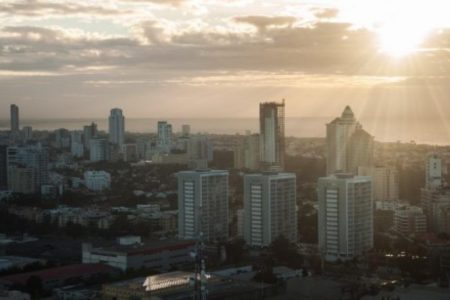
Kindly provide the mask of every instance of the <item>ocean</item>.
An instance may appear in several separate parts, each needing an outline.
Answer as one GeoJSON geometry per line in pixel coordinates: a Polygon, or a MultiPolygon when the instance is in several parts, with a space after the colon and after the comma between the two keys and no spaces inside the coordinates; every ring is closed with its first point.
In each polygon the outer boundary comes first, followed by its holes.
{"type": "MultiPolygon", "coordinates": [[[[450,145],[450,127],[445,120],[433,119],[413,119],[409,120],[403,119],[378,119],[361,119],[360,122],[367,131],[374,136],[377,141],[386,142],[397,142],[395,141],[408,142],[414,141],[417,143],[443,145],[450,145]]],[[[243,134],[248,130],[255,133],[259,131],[259,122],[257,118],[233,118],[209,119],[205,118],[185,119],[170,118],[166,120],[172,124],[175,132],[181,131],[181,125],[186,124],[190,124],[192,133],[229,134],[243,134]]],[[[324,137],[326,133],[326,124],[334,119],[333,117],[307,118],[286,118],[286,136],[303,137],[324,137]]],[[[53,130],[61,128],[65,128],[71,130],[81,130],[83,126],[94,122],[98,124],[100,130],[107,130],[107,119],[61,119],[33,120],[21,120],[21,126],[32,126],[34,130],[53,130]]],[[[126,118],[126,131],[145,133],[156,132],[157,121],[161,119],[147,118],[126,118]]],[[[4,130],[9,128],[9,120],[0,120],[0,129],[4,130]]]]}

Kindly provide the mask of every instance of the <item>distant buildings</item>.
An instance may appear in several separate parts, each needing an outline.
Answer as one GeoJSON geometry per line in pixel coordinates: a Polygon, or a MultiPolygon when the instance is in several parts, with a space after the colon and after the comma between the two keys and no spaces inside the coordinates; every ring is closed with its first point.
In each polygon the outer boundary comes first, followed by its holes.
{"type": "Polygon", "coordinates": [[[86,171],[84,174],[84,179],[86,187],[90,190],[93,191],[99,192],[111,188],[111,176],[108,172],[104,171],[86,171]]]}
{"type": "Polygon", "coordinates": [[[185,137],[190,135],[191,131],[191,129],[190,125],[187,124],[183,124],[182,127],[182,133],[181,131],[182,136],[184,136],[185,137]]]}
{"type": "Polygon", "coordinates": [[[72,131],[71,134],[71,145],[70,150],[71,148],[71,154],[75,157],[80,158],[84,156],[84,149],[85,149],[83,141],[83,132],[79,131],[72,131]]]}
{"type": "Polygon", "coordinates": [[[425,233],[427,230],[427,223],[426,216],[421,208],[413,206],[403,206],[405,207],[400,207],[395,210],[394,217],[394,227],[396,231],[402,234],[407,235],[422,233],[425,233]]]}
{"type": "Polygon", "coordinates": [[[340,117],[327,124],[327,175],[331,175],[337,172],[352,173],[356,174],[358,167],[373,167],[373,162],[374,140],[372,136],[366,132],[356,120],[350,107],[347,106],[340,117]]]}
{"type": "Polygon", "coordinates": [[[358,175],[363,176],[368,176],[372,177],[373,183],[373,199],[375,202],[377,209],[394,210],[399,203],[399,175],[397,169],[393,167],[375,166],[377,167],[358,167],[358,175]]]}
{"type": "Polygon", "coordinates": [[[0,144],[0,190],[6,190],[8,186],[8,173],[7,154],[7,150],[8,146],[0,144]]]}
{"type": "Polygon", "coordinates": [[[19,119],[19,109],[17,105],[13,104],[10,107],[10,120],[11,124],[10,125],[11,131],[14,135],[15,134],[19,133],[20,128],[19,119]]]}
{"type": "Polygon", "coordinates": [[[292,173],[267,173],[258,174],[248,174],[244,176],[244,237],[248,245],[253,246],[268,246],[277,238],[282,235],[292,242],[297,242],[297,225],[296,186],[296,175],[292,173]]]}
{"type": "Polygon", "coordinates": [[[434,189],[441,188],[443,185],[443,161],[442,157],[435,153],[432,153],[426,156],[426,177],[425,188],[430,189],[434,189]]]}
{"type": "Polygon", "coordinates": [[[39,193],[41,186],[47,184],[49,179],[48,160],[49,162],[48,149],[38,144],[37,145],[17,146],[12,146],[7,148],[8,189],[14,192],[21,193],[39,193]]]}
{"type": "Polygon", "coordinates": [[[23,138],[25,141],[29,141],[29,140],[33,139],[33,130],[31,126],[25,126],[22,128],[22,132],[23,138]]]}
{"type": "Polygon", "coordinates": [[[122,146],[122,150],[123,160],[126,162],[134,162],[138,161],[138,149],[136,144],[125,144],[122,146]]]}
{"type": "Polygon", "coordinates": [[[436,189],[430,189],[423,188],[421,191],[421,198],[422,208],[427,217],[427,221],[428,229],[433,232],[436,233],[446,232],[446,228],[449,227],[445,224],[450,224],[450,219],[448,219],[449,215],[447,213],[450,209],[450,189],[446,188],[436,189]]]}
{"type": "Polygon", "coordinates": [[[124,117],[121,109],[117,108],[113,108],[110,112],[109,121],[109,140],[112,144],[117,145],[120,149],[124,143],[125,125],[125,117],[124,117]]]}
{"type": "Polygon", "coordinates": [[[260,104],[260,161],[264,167],[277,166],[282,168],[284,167],[285,145],[285,104],[283,99],[283,103],[269,102],[260,104]]]}
{"type": "Polygon", "coordinates": [[[326,261],[348,260],[360,255],[373,248],[373,217],[372,194],[372,183],[370,177],[356,176],[349,174],[336,174],[331,176],[319,178],[318,185],[318,197],[319,203],[318,219],[319,247],[322,255],[326,261]]]}
{"type": "Polygon", "coordinates": [[[204,135],[196,134],[189,137],[187,150],[188,156],[190,160],[199,160],[212,161],[213,157],[213,148],[211,143],[209,140],[208,136],[204,135]]]}
{"type": "Polygon", "coordinates": [[[178,189],[178,234],[181,239],[198,239],[201,232],[205,241],[227,240],[228,236],[228,211],[229,207],[228,188],[228,171],[214,170],[202,170],[198,171],[184,171],[177,173],[178,189]]]}

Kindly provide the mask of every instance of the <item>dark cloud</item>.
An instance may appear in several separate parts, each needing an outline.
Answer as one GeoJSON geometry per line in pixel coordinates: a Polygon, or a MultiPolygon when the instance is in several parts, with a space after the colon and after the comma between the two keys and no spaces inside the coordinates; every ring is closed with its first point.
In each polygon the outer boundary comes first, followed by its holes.
{"type": "Polygon", "coordinates": [[[20,2],[12,2],[0,3],[0,14],[5,14],[17,16],[25,16],[32,17],[37,16],[60,15],[77,15],[81,14],[88,15],[102,15],[107,16],[128,13],[130,12],[127,10],[119,10],[100,6],[76,4],[77,3],[61,3],[37,0],[24,0],[20,2]]]}

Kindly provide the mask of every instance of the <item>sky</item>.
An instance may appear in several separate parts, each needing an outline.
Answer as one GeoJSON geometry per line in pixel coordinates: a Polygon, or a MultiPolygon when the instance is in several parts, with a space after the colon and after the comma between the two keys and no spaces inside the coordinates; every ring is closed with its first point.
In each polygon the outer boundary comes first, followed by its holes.
{"type": "Polygon", "coordinates": [[[360,118],[435,119],[441,120],[440,126],[446,126],[450,113],[450,19],[448,15],[450,3],[444,0],[213,0],[1,0],[0,8],[0,118],[8,118],[10,103],[19,104],[22,118],[104,118],[114,106],[122,108],[126,117],[135,118],[151,117],[180,118],[237,118],[258,117],[258,102],[286,100],[287,117],[321,117],[338,115],[348,103],[360,118]]]}

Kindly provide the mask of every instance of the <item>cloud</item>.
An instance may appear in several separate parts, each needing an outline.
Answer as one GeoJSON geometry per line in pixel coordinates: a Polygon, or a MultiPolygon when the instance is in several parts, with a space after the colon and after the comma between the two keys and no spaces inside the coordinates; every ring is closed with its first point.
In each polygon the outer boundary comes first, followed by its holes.
{"type": "Polygon", "coordinates": [[[339,10],[336,8],[313,8],[312,11],[313,12],[315,17],[319,19],[331,19],[337,17],[339,10]]]}
{"type": "Polygon", "coordinates": [[[269,27],[280,26],[291,26],[298,20],[294,17],[290,16],[261,16],[259,15],[253,16],[243,16],[235,17],[234,20],[236,22],[249,24],[254,26],[261,32],[266,31],[269,27]]]}
{"type": "Polygon", "coordinates": [[[146,3],[151,4],[166,5],[178,7],[187,2],[189,1],[185,0],[120,0],[118,1],[127,2],[146,3]]]}
{"type": "Polygon", "coordinates": [[[110,7],[81,4],[62,2],[54,2],[38,0],[25,0],[18,2],[15,1],[11,2],[6,2],[0,3],[0,14],[4,15],[23,16],[32,17],[41,16],[45,17],[59,15],[87,15],[92,16],[94,15],[109,16],[130,13],[130,10],[120,10],[110,7]]]}

